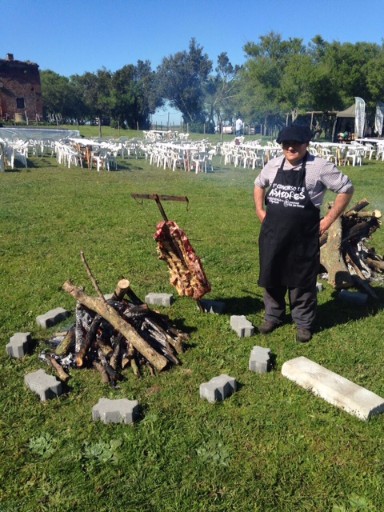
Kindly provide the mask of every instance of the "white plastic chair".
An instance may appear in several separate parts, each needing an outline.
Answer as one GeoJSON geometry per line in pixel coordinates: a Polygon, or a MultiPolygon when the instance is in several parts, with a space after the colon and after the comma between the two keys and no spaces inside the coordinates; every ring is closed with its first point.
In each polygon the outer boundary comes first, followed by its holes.
{"type": "Polygon", "coordinates": [[[352,166],[356,166],[357,165],[361,166],[363,160],[364,150],[359,148],[351,148],[347,150],[345,157],[346,165],[352,164],[352,166]]]}

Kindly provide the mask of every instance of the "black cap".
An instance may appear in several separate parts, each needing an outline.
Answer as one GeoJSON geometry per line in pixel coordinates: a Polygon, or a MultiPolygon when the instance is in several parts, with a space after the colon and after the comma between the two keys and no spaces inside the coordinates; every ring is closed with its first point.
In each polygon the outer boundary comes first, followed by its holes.
{"type": "Polygon", "coordinates": [[[302,143],[307,143],[311,140],[312,136],[312,132],[308,127],[304,126],[290,126],[282,129],[279,134],[277,138],[277,142],[280,143],[287,141],[292,141],[302,143]]]}

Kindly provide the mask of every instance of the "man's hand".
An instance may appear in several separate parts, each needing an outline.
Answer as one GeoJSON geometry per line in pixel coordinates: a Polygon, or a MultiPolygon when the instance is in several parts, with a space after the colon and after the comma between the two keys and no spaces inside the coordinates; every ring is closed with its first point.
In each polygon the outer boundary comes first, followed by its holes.
{"type": "Polygon", "coordinates": [[[344,211],[351,200],[352,194],[347,194],[338,194],[335,199],[334,204],[325,216],[320,222],[320,235],[327,231],[333,223],[344,211]]]}
{"type": "Polygon", "coordinates": [[[265,189],[259,187],[255,187],[254,190],[254,199],[256,211],[256,215],[257,215],[261,223],[263,222],[266,215],[266,211],[264,207],[265,191],[265,189]]]}

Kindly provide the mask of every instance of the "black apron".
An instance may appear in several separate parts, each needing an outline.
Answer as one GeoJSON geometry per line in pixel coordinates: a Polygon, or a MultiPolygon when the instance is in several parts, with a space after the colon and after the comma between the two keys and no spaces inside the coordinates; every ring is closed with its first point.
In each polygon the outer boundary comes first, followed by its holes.
{"type": "Polygon", "coordinates": [[[319,234],[320,212],[312,203],[305,185],[306,162],[307,154],[303,160],[301,170],[283,170],[285,159],[284,159],[265,198],[267,212],[261,228],[259,240],[260,273],[258,284],[265,288],[284,286],[295,288],[307,288],[315,282],[319,271],[320,261],[319,234]]]}

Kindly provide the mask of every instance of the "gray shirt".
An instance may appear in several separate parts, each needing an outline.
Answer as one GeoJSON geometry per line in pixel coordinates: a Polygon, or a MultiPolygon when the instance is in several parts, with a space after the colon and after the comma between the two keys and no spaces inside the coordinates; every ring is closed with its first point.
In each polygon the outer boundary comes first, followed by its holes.
{"type": "MultiPolygon", "coordinates": [[[[352,194],[354,190],[352,183],[349,178],[345,175],[331,162],[308,153],[306,164],[306,171],[305,182],[311,201],[316,207],[320,208],[322,204],[326,190],[330,190],[337,194],[342,193],[352,194]]],[[[264,167],[256,178],[254,184],[260,188],[268,188],[273,182],[284,158],[283,155],[269,161],[264,167]]],[[[286,159],[283,170],[292,170],[299,171],[301,168],[301,162],[293,167],[286,159]]]]}

